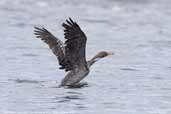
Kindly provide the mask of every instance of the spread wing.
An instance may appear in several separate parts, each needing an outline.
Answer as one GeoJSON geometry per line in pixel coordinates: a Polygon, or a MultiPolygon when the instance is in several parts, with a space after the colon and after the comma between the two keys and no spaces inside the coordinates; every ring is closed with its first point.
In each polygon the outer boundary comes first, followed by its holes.
{"type": "Polygon", "coordinates": [[[86,36],[77,23],[75,22],[70,18],[68,18],[70,19],[65,21],[67,22],[62,24],[62,25],[64,28],[64,36],[66,40],[65,43],[65,55],[67,62],[69,65],[68,69],[65,70],[71,70],[79,67],[83,65],[87,65],[86,62],[85,54],[86,44],[86,40],[87,40],[86,36]]]}
{"type": "Polygon", "coordinates": [[[64,46],[62,42],[63,41],[61,41],[51,34],[49,31],[42,27],[41,28],[37,27],[33,27],[35,28],[34,33],[36,36],[36,37],[41,39],[42,40],[47,44],[48,44],[49,47],[52,51],[57,57],[59,62],[59,65],[61,65],[60,69],[64,69],[67,64],[66,65],[64,50],[64,46]]]}

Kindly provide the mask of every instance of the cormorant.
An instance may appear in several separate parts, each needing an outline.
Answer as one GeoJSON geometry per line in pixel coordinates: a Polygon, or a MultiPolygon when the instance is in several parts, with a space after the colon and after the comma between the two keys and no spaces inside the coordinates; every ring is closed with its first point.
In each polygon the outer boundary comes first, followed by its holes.
{"type": "Polygon", "coordinates": [[[100,59],[113,54],[112,52],[102,51],[96,54],[91,60],[87,61],[86,58],[86,44],[87,38],[85,34],[81,29],[77,23],[75,22],[70,18],[66,21],[66,22],[61,25],[64,27],[64,33],[65,43],[64,43],[56,37],[53,35],[46,29],[42,27],[33,27],[35,28],[34,33],[35,34],[37,38],[39,38],[45,42],[56,56],[58,60],[60,67],[59,69],[64,69],[67,73],[63,80],[61,82],[60,86],[67,86],[71,87],[75,85],[79,84],[79,82],[89,74],[89,70],[92,65],[97,61],[100,59]]]}

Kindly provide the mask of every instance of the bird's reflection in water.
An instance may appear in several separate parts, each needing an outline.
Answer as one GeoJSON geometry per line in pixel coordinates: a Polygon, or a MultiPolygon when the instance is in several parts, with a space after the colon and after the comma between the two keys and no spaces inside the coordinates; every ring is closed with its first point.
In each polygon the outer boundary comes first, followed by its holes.
{"type": "Polygon", "coordinates": [[[56,102],[61,103],[70,102],[74,100],[83,100],[84,99],[81,93],[73,92],[67,92],[66,95],[65,95],[61,97],[56,97],[55,99],[59,100],[56,102]]]}
{"type": "Polygon", "coordinates": [[[8,79],[8,81],[12,81],[16,83],[35,83],[36,84],[37,83],[41,83],[46,81],[39,81],[35,80],[23,79],[8,79]]]}
{"type": "Polygon", "coordinates": [[[64,89],[67,89],[67,92],[65,93],[60,97],[59,96],[55,98],[59,104],[60,103],[71,102],[74,100],[84,100],[85,99],[83,93],[79,91],[76,90],[81,89],[85,88],[83,87],[88,87],[88,83],[87,82],[83,82],[76,85],[67,87],[64,87],[64,89]]]}

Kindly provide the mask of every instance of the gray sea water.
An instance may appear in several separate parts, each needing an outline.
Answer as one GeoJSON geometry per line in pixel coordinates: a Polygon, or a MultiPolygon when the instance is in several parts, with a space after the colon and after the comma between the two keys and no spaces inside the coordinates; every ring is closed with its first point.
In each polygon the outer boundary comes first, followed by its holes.
{"type": "Polygon", "coordinates": [[[83,0],[13,0],[0,0],[0,88],[0,113],[35,113],[78,114],[171,114],[171,0],[83,0]],[[66,72],[58,70],[58,63],[55,57],[44,43],[38,39],[33,35],[33,27],[36,25],[42,25],[63,41],[63,29],[60,25],[69,17],[73,18],[81,27],[88,37],[87,46],[87,59],[93,57],[97,52],[102,50],[113,51],[116,55],[105,58],[97,63],[91,68],[91,73],[83,81],[89,83],[87,87],[74,89],[60,88],[56,88],[66,72]]]}

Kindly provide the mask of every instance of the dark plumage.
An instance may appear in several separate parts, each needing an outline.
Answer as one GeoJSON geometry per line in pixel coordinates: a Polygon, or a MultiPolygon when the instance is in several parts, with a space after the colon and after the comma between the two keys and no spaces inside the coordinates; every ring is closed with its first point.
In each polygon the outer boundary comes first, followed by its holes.
{"type": "Polygon", "coordinates": [[[70,18],[68,18],[70,19],[65,21],[67,22],[62,24],[62,25],[64,28],[64,38],[66,39],[64,45],[63,42],[51,34],[49,31],[42,27],[35,27],[34,34],[35,34],[37,38],[39,38],[45,42],[56,56],[59,62],[60,68],[58,69],[65,69],[66,72],[68,72],[64,79],[62,80],[61,85],[62,86],[72,86],[78,84],[84,77],[88,75],[90,66],[95,63],[98,59],[105,57],[112,54],[111,52],[104,52],[106,51],[100,52],[90,60],[88,61],[86,61],[86,51],[85,53],[86,48],[86,44],[87,38],[86,36],[77,23],[75,22],[70,18]]]}

